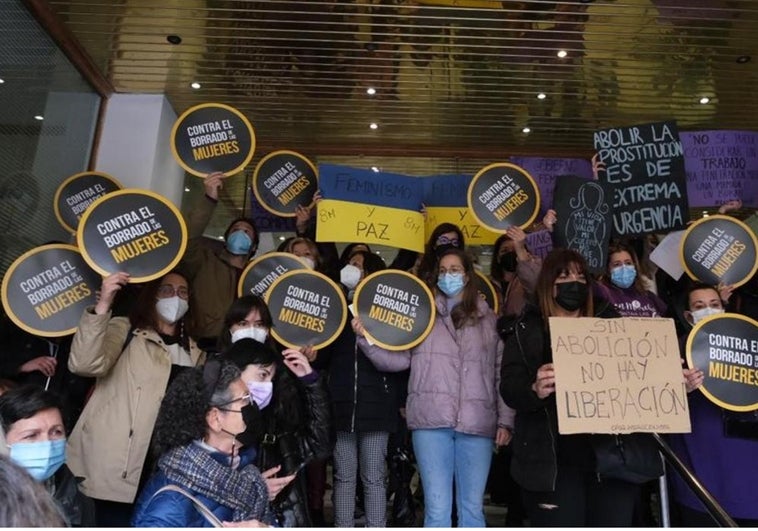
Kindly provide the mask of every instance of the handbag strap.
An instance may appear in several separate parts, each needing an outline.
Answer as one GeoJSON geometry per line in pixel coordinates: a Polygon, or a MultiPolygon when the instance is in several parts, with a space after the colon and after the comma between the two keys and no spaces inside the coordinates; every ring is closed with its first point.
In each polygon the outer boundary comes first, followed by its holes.
{"type": "Polygon", "coordinates": [[[190,500],[201,515],[214,527],[223,527],[222,523],[198,498],[178,486],[170,484],[159,489],[151,498],[153,498],[162,492],[169,491],[177,492],[190,500]]]}

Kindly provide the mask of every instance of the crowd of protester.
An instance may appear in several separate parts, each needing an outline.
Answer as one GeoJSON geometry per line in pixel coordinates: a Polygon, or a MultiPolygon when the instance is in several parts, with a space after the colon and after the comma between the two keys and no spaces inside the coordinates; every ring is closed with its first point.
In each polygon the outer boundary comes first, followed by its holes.
{"type": "MultiPolygon", "coordinates": [[[[758,279],[738,288],[676,281],[650,269],[648,237],[612,243],[604,272],[592,276],[583,255],[557,247],[542,260],[528,251],[525,231],[513,226],[492,245],[489,277],[497,297],[497,315],[477,292],[477,262],[458,226],[444,222],[430,234],[423,254],[400,250],[390,267],[416,274],[432,291],[437,313],[429,334],[414,348],[394,353],[368,341],[360,317],[349,318],[333,343],[317,351],[305,343],[297,350],[279,345],[271,335],[272,317],[262,297],[236,294],[241,271],[256,254],[260,235],[252,218],[232,219],[220,244],[202,237],[223,188],[223,174],[211,174],[204,180],[205,194],[188,214],[190,242],[178,268],[143,286],[130,284],[126,272],[104,277],[96,304],[85,311],[73,337],[49,339],[34,336],[3,319],[0,366],[0,420],[3,438],[0,460],[0,492],[8,501],[0,511],[0,526],[268,527],[355,526],[360,515],[368,527],[424,525],[430,527],[541,526],[627,526],[660,523],[650,507],[657,481],[640,482],[597,473],[607,437],[591,434],[565,435],[558,432],[553,359],[547,322],[550,317],[673,317],[684,341],[692,326],[707,316],[727,310],[758,319],[758,279]],[[506,521],[486,521],[484,507],[486,495],[509,508],[506,521]],[[324,495],[331,480],[333,521],[324,515],[324,495]],[[412,489],[414,470],[418,471],[419,487],[412,489]]],[[[755,413],[735,414],[721,409],[695,390],[703,383],[702,371],[682,368],[682,381],[688,392],[693,432],[669,437],[671,446],[734,519],[745,526],[758,524],[752,486],[758,473],[758,422],[755,413]]],[[[362,241],[348,244],[340,256],[334,243],[315,242],[314,208],[298,207],[296,236],[284,242],[279,251],[291,253],[339,284],[349,304],[364,278],[389,266],[362,241]]],[[[713,521],[677,474],[668,474],[673,522],[688,526],[713,526],[713,521]]],[[[644,434],[631,434],[648,452],[657,453],[644,434]]],[[[549,210],[542,223],[549,230],[560,220],[549,210]]]]}

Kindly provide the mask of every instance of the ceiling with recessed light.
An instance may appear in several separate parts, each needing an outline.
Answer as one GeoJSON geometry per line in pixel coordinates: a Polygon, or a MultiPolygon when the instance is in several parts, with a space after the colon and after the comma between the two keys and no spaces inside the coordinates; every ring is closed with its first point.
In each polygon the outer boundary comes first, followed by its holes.
{"type": "Polygon", "coordinates": [[[166,93],[178,114],[195,104],[216,101],[242,109],[255,127],[259,147],[255,160],[273,149],[295,149],[315,159],[420,175],[450,171],[474,172],[485,164],[513,155],[592,156],[592,131],[603,127],[676,119],[681,130],[716,129],[758,129],[758,103],[751,96],[758,83],[758,0],[495,1],[491,0],[173,0],[47,0],[52,9],[118,92],[166,93]]]}

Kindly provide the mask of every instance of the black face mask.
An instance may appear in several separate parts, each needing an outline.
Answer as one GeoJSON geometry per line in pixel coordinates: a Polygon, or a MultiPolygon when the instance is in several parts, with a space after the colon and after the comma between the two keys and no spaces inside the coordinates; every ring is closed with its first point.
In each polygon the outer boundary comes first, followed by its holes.
{"type": "Polygon", "coordinates": [[[499,263],[502,269],[507,272],[515,272],[517,267],[517,255],[515,251],[511,251],[503,254],[499,257],[499,263]]]}
{"type": "Polygon", "coordinates": [[[557,290],[556,303],[564,309],[571,312],[575,311],[586,305],[588,294],[588,287],[586,283],[575,281],[556,284],[557,290]]]}

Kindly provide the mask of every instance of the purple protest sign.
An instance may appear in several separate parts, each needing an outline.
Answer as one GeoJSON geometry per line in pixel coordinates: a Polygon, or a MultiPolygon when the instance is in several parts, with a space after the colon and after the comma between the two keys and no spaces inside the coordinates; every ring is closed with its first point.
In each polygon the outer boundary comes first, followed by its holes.
{"type": "Polygon", "coordinates": [[[741,199],[744,206],[758,206],[758,132],[717,130],[713,131],[685,132],[679,134],[684,150],[684,157],[689,205],[694,207],[703,206],[717,206],[734,199],[741,199]]]}
{"type": "Polygon", "coordinates": [[[527,234],[526,239],[526,244],[529,251],[534,255],[544,259],[553,248],[553,242],[551,233],[547,230],[543,229],[538,231],[527,234]]]}
{"type": "Polygon", "coordinates": [[[264,208],[251,189],[249,192],[249,196],[251,204],[250,211],[258,229],[261,232],[295,232],[295,223],[294,218],[288,217],[281,217],[276,215],[264,208]]]}
{"type": "Polygon", "coordinates": [[[510,161],[526,170],[533,178],[537,184],[540,193],[541,201],[540,217],[548,210],[553,208],[553,194],[556,178],[561,175],[574,175],[587,178],[592,178],[592,167],[590,161],[578,158],[554,158],[532,157],[509,157],[510,161]]]}

